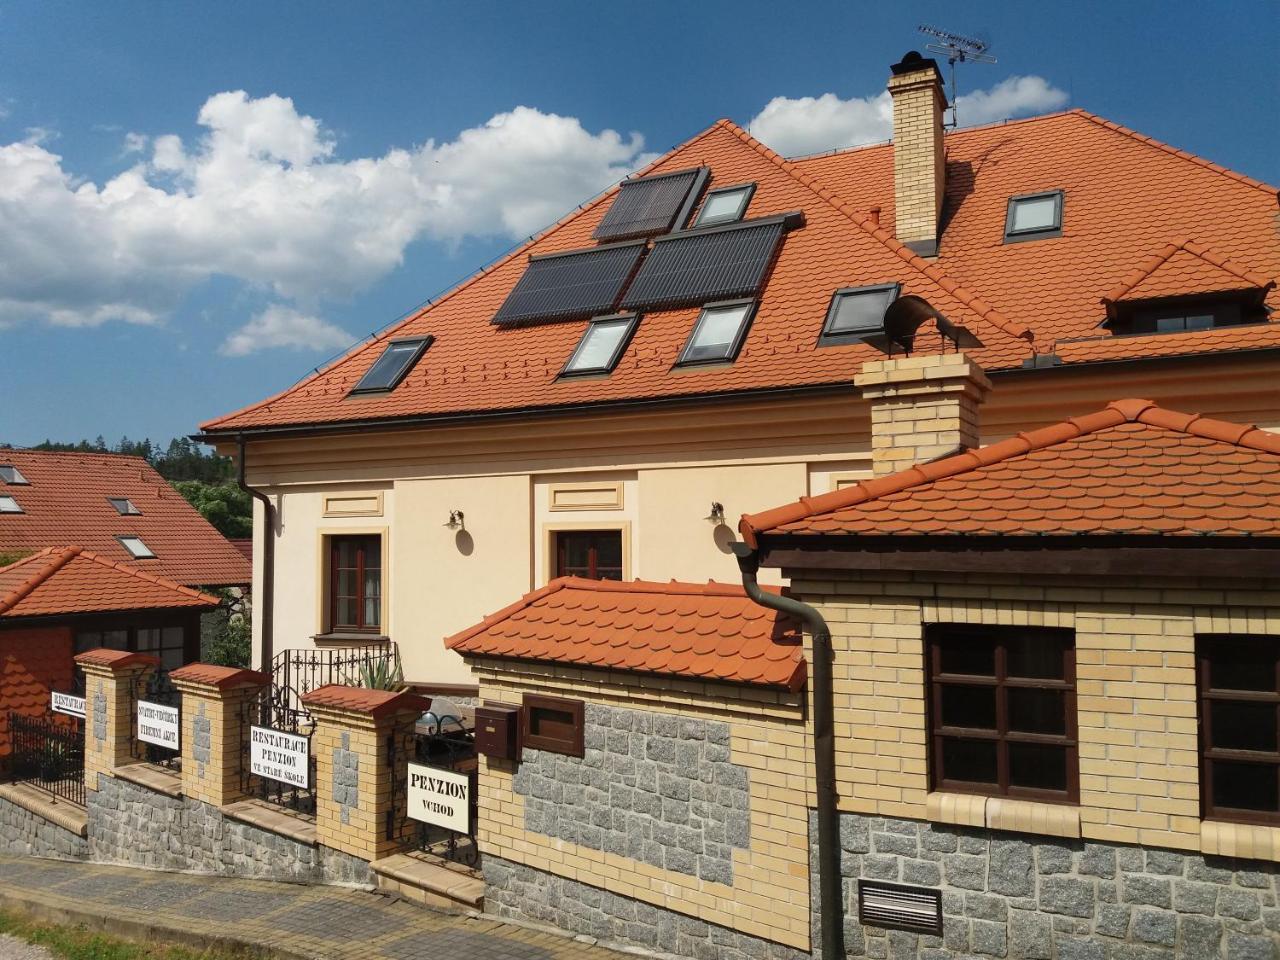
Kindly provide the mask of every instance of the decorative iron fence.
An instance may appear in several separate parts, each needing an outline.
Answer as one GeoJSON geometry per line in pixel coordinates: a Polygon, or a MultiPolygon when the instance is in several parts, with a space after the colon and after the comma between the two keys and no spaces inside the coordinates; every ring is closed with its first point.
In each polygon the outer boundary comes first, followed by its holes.
{"type": "Polygon", "coordinates": [[[56,715],[32,717],[10,712],[8,719],[11,748],[11,768],[15,779],[33,784],[60,798],[81,806],[85,805],[84,758],[84,722],[71,717],[56,715]]]}
{"type": "Polygon", "coordinates": [[[177,771],[181,769],[181,754],[176,732],[180,729],[181,695],[171,682],[168,670],[159,668],[150,673],[145,683],[135,684],[131,690],[134,724],[133,757],[177,771]],[[158,732],[169,732],[173,737],[171,746],[156,742],[158,732]],[[163,715],[149,721],[142,716],[144,712],[163,715]],[[163,709],[148,711],[140,704],[152,704],[163,709]]]}
{"type": "Polygon", "coordinates": [[[477,775],[478,763],[473,734],[444,700],[438,698],[432,705],[433,711],[439,709],[441,713],[427,712],[413,724],[387,736],[388,759],[395,785],[392,808],[387,813],[385,828],[387,839],[411,840],[417,848],[443,859],[475,867],[480,861],[475,835],[477,820],[477,775]],[[466,831],[458,831],[417,820],[408,808],[408,764],[466,777],[467,799],[466,831]],[[396,835],[396,821],[401,823],[401,835],[396,835]]]}
{"type": "Polygon", "coordinates": [[[357,647],[304,650],[285,650],[275,656],[272,662],[272,694],[278,712],[290,712],[297,715],[307,714],[300,700],[306,693],[329,684],[340,684],[350,686],[374,686],[378,678],[390,678],[399,666],[399,658],[394,642],[386,641],[357,647]]]}
{"type": "Polygon", "coordinates": [[[308,815],[314,815],[316,807],[316,764],[311,742],[314,725],[309,713],[298,704],[297,709],[279,703],[272,688],[244,701],[240,714],[241,758],[241,787],[246,795],[308,815]]]}

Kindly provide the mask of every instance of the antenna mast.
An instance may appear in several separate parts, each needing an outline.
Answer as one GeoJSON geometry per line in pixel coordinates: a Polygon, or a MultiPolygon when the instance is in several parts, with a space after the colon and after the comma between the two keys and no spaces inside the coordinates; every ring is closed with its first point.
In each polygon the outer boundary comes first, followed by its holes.
{"type": "Polygon", "coordinates": [[[956,76],[955,69],[957,62],[963,63],[969,61],[994,64],[998,61],[987,53],[990,46],[986,41],[949,32],[923,23],[918,28],[919,32],[937,38],[938,42],[928,43],[926,49],[932,53],[939,54],[946,57],[950,66],[951,108],[952,117],[949,126],[953,128],[957,126],[958,120],[956,76]]]}

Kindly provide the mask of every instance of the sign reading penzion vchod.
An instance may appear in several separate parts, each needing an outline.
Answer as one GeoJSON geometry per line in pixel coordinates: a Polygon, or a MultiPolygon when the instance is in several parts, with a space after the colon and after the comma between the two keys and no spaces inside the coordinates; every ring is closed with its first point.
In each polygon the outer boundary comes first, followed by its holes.
{"type": "Polygon", "coordinates": [[[84,719],[86,715],[86,705],[85,698],[66,693],[52,692],[51,697],[51,711],[84,719]]]}
{"type": "Polygon", "coordinates": [[[146,701],[139,701],[137,707],[137,736],[140,741],[166,748],[175,751],[179,750],[180,717],[178,708],[146,701]]]}
{"type": "Polygon", "coordinates": [[[413,819],[467,835],[470,831],[470,804],[471,782],[467,775],[411,763],[408,766],[408,816],[413,819]]]}
{"type": "Polygon", "coordinates": [[[253,726],[251,730],[250,763],[252,774],[303,789],[309,788],[309,740],[305,737],[269,728],[253,726]]]}

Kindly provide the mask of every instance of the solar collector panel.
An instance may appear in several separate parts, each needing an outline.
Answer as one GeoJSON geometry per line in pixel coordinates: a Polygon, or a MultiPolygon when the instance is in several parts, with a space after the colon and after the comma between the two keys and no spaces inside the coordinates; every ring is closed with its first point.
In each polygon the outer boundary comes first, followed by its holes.
{"type": "Polygon", "coordinates": [[[707,168],[696,168],[677,172],[625,181],[620,186],[618,194],[593,234],[594,239],[613,240],[664,233],[682,225],[708,177],[707,168]]]}
{"type": "Polygon", "coordinates": [[[509,326],[544,321],[575,319],[611,312],[645,249],[644,240],[530,258],[527,269],[493,318],[495,324],[509,326]]]}

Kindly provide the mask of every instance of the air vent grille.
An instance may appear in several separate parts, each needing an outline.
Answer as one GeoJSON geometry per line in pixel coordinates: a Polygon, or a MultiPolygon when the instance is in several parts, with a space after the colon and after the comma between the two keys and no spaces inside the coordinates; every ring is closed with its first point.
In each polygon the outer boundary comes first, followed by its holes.
{"type": "Polygon", "coordinates": [[[866,925],[898,929],[940,936],[942,928],[941,892],[933,889],[859,880],[859,920],[866,925]]]}

